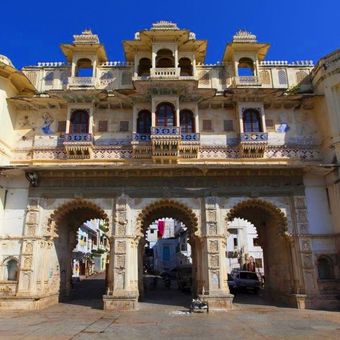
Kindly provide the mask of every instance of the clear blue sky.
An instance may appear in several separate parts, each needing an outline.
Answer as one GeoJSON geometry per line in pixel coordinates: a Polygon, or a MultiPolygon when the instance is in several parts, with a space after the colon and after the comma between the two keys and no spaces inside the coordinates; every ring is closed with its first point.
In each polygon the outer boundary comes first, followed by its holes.
{"type": "Polygon", "coordinates": [[[322,56],[340,47],[340,0],[245,0],[239,1],[217,0],[211,1],[193,0],[153,1],[119,0],[81,1],[69,0],[43,1],[39,0],[31,1],[2,1],[1,7],[0,36],[0,53],[8,56],[17,68],[43,61],[65,61],[58,45],[73,40],[72,35],[80,33],[84,28],[91,28],[93,32],[99,35],[101,42],[105,45],[109,60],[124,60],[122,40],[133,39],[135,31],[150,27],[153,22],[161,20],[168,20],[176,22],[180,28],[186,28],[196,33],[197,39],[208,39],[206,62],[213,63],[221,59],[225,44],[231,40],[234,33],[240,28],[244,28],[256,34],[259,41],[272,43],[266,60],[317,60],[322,56]]]}

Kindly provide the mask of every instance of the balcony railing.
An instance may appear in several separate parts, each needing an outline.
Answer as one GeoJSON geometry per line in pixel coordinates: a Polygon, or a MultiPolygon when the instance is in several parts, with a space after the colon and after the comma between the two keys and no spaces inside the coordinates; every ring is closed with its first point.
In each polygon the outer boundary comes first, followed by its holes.
{"type": "Polygon", "coordinates": [[[150,71],[150,77],[153,78],[160,78],[160,79],[164,78],[168,79],[167,78],[173,79],[176,78],[176,79],[180,77],[180,68],[179,68],[173,67],[175,68],[151,68],[150,71]]]}
{"type": "Polygon", "coordinates": [[[93,138],[92,134],[86,133],[69,133],[64,135],[64,143],[91,143],[93,142],[93,138]]]}
{"type": "Polygon", "coordinates": [[[94,87],[95,85],[95,77],[69,77],[68,79],[68,83],[69,87],[94,87]]]}
{"type": "Polygon", "coordinates": [[[154,135],[179,135],[180,133],[180,128],[178,127],[152,127],[151,130],[151,134],[154,135]]]}
{"type": "Polygon", "coordinates": [[[133,136],[133,141],[140,142],[150,142],[151,140],[151,135],[149,134],[138,133],[134,133],[133,136]]]}
{"type": "Polygon", "coordinates": [[[254,142],[268,142],[268,133],[262,132],[244,132],[246,133],[241,133],[240,138],[241,136],[241,142],[245,142],[249,143],[254,142]]]}
{"type": "Polygon", "coordinates": [[[200,139],[200,134],[198,133],[181,133],[181,140],[185,142],[186,141],[199,141],[200,139]]]}
{"type": "Polygon", "coordinates": [[[237,86],[260,86],[261,84],[258,77],[256,76],[240,76],[238,77],[234,77],[233,80],[233,84],[237,86]]]}

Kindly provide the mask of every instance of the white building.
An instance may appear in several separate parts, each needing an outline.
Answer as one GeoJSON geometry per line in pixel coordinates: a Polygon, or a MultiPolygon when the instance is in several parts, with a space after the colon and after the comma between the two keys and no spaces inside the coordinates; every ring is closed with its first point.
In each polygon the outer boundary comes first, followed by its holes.
{"type": "Polygon", "coordinates": [[[229,225],[229,230],[230,235],[227,239],[226,259],[230,273],[234,269],[242,269],[247,260],[251,257],[255,260],[256,268],[256,272],[263,275],[264,273],[263,251],[260,245],[257,231],[254,225],[244,219],[236,218],[229,225]]]}

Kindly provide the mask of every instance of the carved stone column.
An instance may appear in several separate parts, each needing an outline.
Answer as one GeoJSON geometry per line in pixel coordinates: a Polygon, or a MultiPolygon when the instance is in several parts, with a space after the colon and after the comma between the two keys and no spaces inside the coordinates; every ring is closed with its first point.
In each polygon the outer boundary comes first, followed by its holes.
{"type": "Polygon", "coordinates": [[[313,258],[311,240],[309,236],[307,210],[304,196],[294,196],[294,208],[296,227],[291,238],[291,245],[293,252],[293,265],[295,268],[297,275],[296,298],[297,308],[305,308],[305,304],[309,304],[308,300],[310,300],[317,292],[317,288],[314,265],[313,264],[313,258]],[[305,299],[302,299],[303,295],[305,299]]]}
{"type": "Polygon", "coordinates": [[[128,222],[129,207],[127,196],[122,195],[117,200],[115,206],[115,217],[112,240],[112,246],[110,250],[110,265],[109,269],[112,273],[108,274],[113,278],[109,282],[107,294],[103,296],[104,306],[104,310],[133,310],[137,308],[138,292],[138,245],[132,232],[131,226],[128,222]]]}
{"type": "Polygon", "coordinates": [[[224,221],[218,217],[219,208],[215,197],[208,197],[202,200],[202,260],[202,271],[203,285],[200,298],[208,302],[210,310],[226,310],[231,309],[233,295],[230,294],[227,282],[227,271],[225,258],[226,244],[226,229],[224,225],[224,221]]]}

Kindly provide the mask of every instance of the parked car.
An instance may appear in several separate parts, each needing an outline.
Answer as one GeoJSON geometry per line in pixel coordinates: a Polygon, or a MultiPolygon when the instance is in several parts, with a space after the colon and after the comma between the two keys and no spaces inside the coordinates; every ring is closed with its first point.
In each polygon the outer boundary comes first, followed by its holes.
{"type": "Polygon", "coordinates": [[[243,271],[238,271],[240,272],[236,272],[233,276],[233,278],[235,282],[235,290],[249,290],[254,292],[255,294],[258,293],[260,286],[260,282],[258,277],[256,273],[255,272],[243,271]]]}
{"type": "Polygon", "coordinates": [[[229,290],[231,294],[235,294],[236,292],[236,283],[232,275],[230,274],[228,274],[228,284],[229,290]]]}

